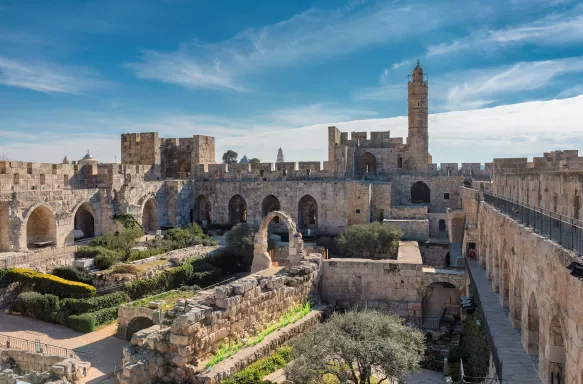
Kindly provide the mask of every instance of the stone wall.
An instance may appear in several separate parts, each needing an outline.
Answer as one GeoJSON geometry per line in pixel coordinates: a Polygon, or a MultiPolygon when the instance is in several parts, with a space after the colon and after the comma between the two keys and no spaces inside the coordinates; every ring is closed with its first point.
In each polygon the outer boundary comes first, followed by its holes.
{"type": "Polygon", "coordinates": [[[532,228],[527,228],[482,201],[479,210],[479,233],[478,252],[479,262],[492,282],[494,290],[500,292],[500,304],[509,308],[510,319],[515,327],[521,329],[523,347],[532,355],[538,355],[539,365],[539,376],[543,382],[550,382],[550,372],[557,369],[556,363],[563,364],[566,383],[579,383],[583,369],[583,308],[579,305],[573,305],[583,301],[583,280],[571,276],[567,267],[572,261],[583,262],[582,258],[546,238],[533,233],[532,228]]]}
{"type": "Polygon", "coordinates": [[[430,188],[430,202],[428,205],[429,213],[444,213],[447,208],[454,208],[459,206],[458,186],[462,184],[463,179],[459,177],[435,176],[419,177],[407,175],[403,175],[393,180],[391,184],[391,192],[393,205],[405,206],[406,205],[411,205],[411,188],[415,182],[422,181],[430,188]],[[446,200],[446,193],[450,195],[446,200]]]}
{"type": "Polygon", "coordinates": [[[75,245],[62,248],[49,248],[44,250],[40,250],[36,252],[16,253],[0,253],[0,269],[5,268],[26,268],[45,273],[49,273],[55,268],[65,266],[70,266],[73,264],[74,254],[77,248],[75,245]]]}
{"type": "Polygon", "coordinates": [[[134,334],[130,345],[124,349],[123,372],[118,375],[118,382],[148,384],[161,377],[167,377],[185,381],[193,380],[198,374],[196,366],[220,346],[224,342],[241,340],[254,334],[264,326],[295,306],[304,303],[309,299],[318,300],[319,273],[322,261],[321,257],[311,257],[307,256],[290,273],[266,274],[258,273],[229,284],[215,288],[213,292],[206,291],[201,293],[203,300],[190,299],[177,305],[173,311],[175,319],[134,334]]]}
{"type": "Polygon", "coordinates": [[[402,238],[405,240],[425,241],[429,240],[429,219],[385,219],[384,222],[390,224],[400,227],[404,234],[402,238]]]}
{"type": "Polygon", "coordinates": [[[444,267],[448,266],[449,244],[438,244],[428,242],[430,243],[420,243],[419,247],[424,266],[425,265],[437,267],[444,267]]]}
{"type": "Polygon", "coordinates": [[[0,384],[15,384],[19,382],[27,382],[35,384],[41,384],[49,382],[68,382],[75,383],[80,382],[83,376],[83,371],[90,369],[90,364],[86,362],[82,362],[76,358],[66,358],[54,356],[48,356],[36,353],[26,351],[11,349],[0,349],[0,367],[11,367],[6,369],[0,370],[0,384]]]}

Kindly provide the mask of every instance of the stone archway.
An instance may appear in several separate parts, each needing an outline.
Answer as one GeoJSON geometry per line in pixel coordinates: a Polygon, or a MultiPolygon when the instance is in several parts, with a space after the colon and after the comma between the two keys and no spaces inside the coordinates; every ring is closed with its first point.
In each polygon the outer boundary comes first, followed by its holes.
{"type": "Polygon", "coordinates": [[[57,227],[56,220],[51,210],[46,205],[40,205],[33,209],[26,221],[26,243],[28,248],[40,247],[50,245],[54,246],[57,245],[57,227]]]}
{"type": "Polygon", "coordinates": [[[412,203],[430,203],[430,189],[428,185],[422,181],[417,181],[412,185],[410,198],[412,203]]]}
{"type": "Polygon", "coordinates": [[[10,227],[9,206],[9,202],[0,202],[0,252],[9,252],[12,248],[11,243],[9,235],[10,227]]]}
{"type": "Polygon", "coordinates": [[[75,213],[74,220],[74,228],[75,232],[74,236],[75,240],[79,239],[90,238],[95,237],[95,215],[94,210],[90,203],[84,201],[77,209],[75,213]]]}
{"type": "Polygon", "coordinates": [[[237,194],[230,199],[228,206],[229,218],[229,224],[236,224],[248,221],[247,220],[247,205],[245,199],[241,195],[237,194]]]}
{"type": "MultiPolygon", "coordinates": [[[[547,363],[546,373],[547,371],[547,382],[558,383],[564,383],[566,382],[565,378],[567,370],[567,362],[565,340],[565,328],[562,323],[560,315],[556,314],[552,319],[550,324],[547,345],[545,349],[546,354],[545,358],[547,363]]],[[[543,376],[545,370],[543,366],[540,371],[543,371],[543,376]]]]}
{"type": "Polygon", "coordinates": [[[296,224],[288,213],[281,211],[271,211],[263,219],[254,240],[254,256],[251,271],[253,273],[272,267],[271,259],[268,252],[268,230],[269,224],[274,218],[278,217],[282,223],[286,225],[289,235],[289,244],[288,257],[284,265],[287,271],[298,264],[304,255],[304,250],[302,236],[296,229],[296,224]]]}
{"type": "Polygon", "coordinates": [[[144,231],[148,232],[155,231],[159,229],[158,220],[158,210],[157,205],[154,199],[152,197],[146,201],[143,208],[142,219],[142,226],[144,231]]]}
{"type": "Polygon", "coordinates": [[[183,159],[180,163],[179,168],[179,172],[178,177],[181,178],[186,178],[189,176],[191,169],[190,161],[189,163],[188,161],[183,159]]]}
{"type": "Polygon", "coordinates": [[[300,230],[307,229],[316,229],[318,226],[318,205],[315,199],[310,195],[304,195],[298,203],[298,223],[300,230]]]}
{"type": "Polygon", "coordinates": [[[377,161],[375,156],[369,152],[366,152],[361,155],[359,162],[359,173],[360,175],[369,174],[376,174],[377,166],[377,161]]]}
{"type": "Polygon", "coordinates": [[[511,284],[510,307],[512,323],[514,328],[522,328],[522,307],[523,303],[522,298],[522,294],[523,284],[521,275],[519,270],[511,284]]]}
{"type": "Polygon", "coordinates": [[[194,212],[194,216],[193,218],[195,222],[202,222],[206,221],[207,223],[211,223],[212,213],[212,209],[211,204],[209,199],[206,195],[202,194],[197,197],[195,201],[194,212]]]}
{"type": "Polygon", "coordinates": [[[152,319],[145,317],[135,317],[128,323],[126,333],[126,340],[130,341],[132,337],[135,333],[139,331],[150,327],[154,325],[152,319]]]}
{"type": "Polygon", "coordinates": [[[534,292],[532,292],[529,298],[526,316],[526,328],[524,332],[525,338],[526,347],[528,354],[535,356],[539,356],[539,338],[540,330],[539,313],[537,301],[535,297],[534,292]]]}

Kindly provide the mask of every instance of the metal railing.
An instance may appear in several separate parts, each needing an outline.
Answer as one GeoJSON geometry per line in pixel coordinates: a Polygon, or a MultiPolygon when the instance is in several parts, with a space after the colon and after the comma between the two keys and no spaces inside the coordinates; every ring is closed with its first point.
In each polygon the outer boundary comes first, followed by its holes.
{"type": "Polygon", "coordinates": [[[77,354],[73,350],[40,342],[38,339],[33,341],[0,334],[0,348],[11,349],[15,349],[48,356],[54,356],[66,358],[78,358],[77,354]]]}
{"type": "MultiPolygon", "coordinates": [[[[482,314],[481,318],[483,323],[484,334],[485,334],[491,353],[493,362],[496,369],[497,376],[502,380],[503,363],[498,354],[496,346],[493,340],[492,332],[489,326],[479,295],[475,295],[477,306],[482,314]]],[[[469,263],[465,263],[467,275],[469,276],[471,284],[477,292],[477,286],[473,275],[469,263]]]]}
{"type": "Polygon", "coordinates": [[[580,254],[583,254],[583,221],[562,215],[534,206],[496,195],[483,192],[485,202],[505,213],[524,225],[533,228],[534,232],[540,235],[545,236],[566,248],[571,249],[580,254]]]}
{"type": "Polygon", "coordinates": [[[500,378],[494,377],[495,378],[489,377],[476,377],[466,376],[464,368],[463,361],[464,360],[460,359],[460,375],[459,382],[463,384],[494,384],[505,383],[506,381],[500,378]]]}

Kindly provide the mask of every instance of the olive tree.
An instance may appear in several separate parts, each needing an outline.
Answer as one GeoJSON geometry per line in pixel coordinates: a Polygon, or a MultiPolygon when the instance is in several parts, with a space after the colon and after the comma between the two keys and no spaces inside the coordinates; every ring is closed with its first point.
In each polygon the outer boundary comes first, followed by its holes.
{"type": "Polygon", "coordinates": [[[222,157],[223,163],[230,164],[237,163],[237,161],[238,153],[232,150],[227,150],[223,155],[222,157]]]}
{"type": "Polygon", "coordinates": [[[352,225],[339,237],[338,242],[342,255],[346,257],[381,258],[389,258],[397,255],[399,241],[403,234],[402,230],[397,225],[386,223],[374,222],[372,223],[352,225]]]}
{"type": "Polygon", "coordinates": [[[368,310],[358,312],[353,311],[342,314],[334,313],[327,322],[321,324],[292,342],[293,352],[292,361],[285,369],[285,374],[288,380],[296,384],[313,383],[321,383],[324,375],[332,375],[341,383],[370,384],[373,375],[379,383],[401,382],[406,375],[419,369],[420,362],[425,350],[425,341],[423,333],[402,323],[399,317],[368,310]]]}

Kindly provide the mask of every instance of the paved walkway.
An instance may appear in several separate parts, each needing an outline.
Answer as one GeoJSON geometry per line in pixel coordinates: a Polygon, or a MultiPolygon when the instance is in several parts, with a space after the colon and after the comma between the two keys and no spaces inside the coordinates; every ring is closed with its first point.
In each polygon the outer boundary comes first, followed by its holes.
{"type": "Polygon", "coordinates": [[[506,314],[504,309],[499,303],[498,295],[493,291],[491,282],[487,279],[485,271],[479,265],[477,260],[466,258],[466,262],[476,287],[483,312],[490,330],[494,345],[502,365],[502,378],[505,383],[534,384],[540,384],[541,382],[538,378],[538,374],[529,356],[523,347],[519,335],[513,328],[511,323],[506,314]]]}
{"type": "Polygon", "coordinates": [[[94,384],[107,380],[109,375],[113,373],[115,367],[120,367],[122,360],[122,349],[126,341],[114,337],[117,327],[117,323],[111,324],[97,331],[87,334],[79,333],[61,325],[44,322],[26,317],[5,314],[0,312],[0,334],[31,340],[39,339],[40,342],[75,350],[82,360],[90,362],[92,367],[83,382],[94,384]]]}

